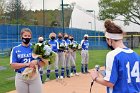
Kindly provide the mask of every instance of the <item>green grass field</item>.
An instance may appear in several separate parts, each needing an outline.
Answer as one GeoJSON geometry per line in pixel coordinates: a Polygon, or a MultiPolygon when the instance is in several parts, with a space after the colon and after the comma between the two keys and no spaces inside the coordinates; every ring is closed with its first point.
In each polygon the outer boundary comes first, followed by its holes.
{"type": "MultiPolygon", "coordinates": [[[[0,57],[0,66],[4,66],[8,69],[0,71],[0,93],[5,93],[12,90],[15,90],[15,86],[14,79],[10,79],[8,78],[14,77],[15,73],[13,69],[12,70],[9,64],[9,59],[10,61],[9,57],[0,57]]],[[[93,67],[97,64],[99,64],[101,66],[103,66],[105,62],[105,57],[107,53],[109,50],[91,50],[93,51],[89,51],[89,56],[90,54],[89,59],[89,69],[95,68],[93,67]]],[[[77,58],[76,62],[77,68],[78,73],[80,70],[81,62],[80,64],[81,60],[80,52],[78,50],[77,54],[77,58]]],[[[51,79],[54,79],[55,78],[54,73],[51,74],[51,79]]],[[[140,53],[140,49],[135,49],[135,50],[139,55],[140,53]]],[[[45,80],[46,77],[45,73],[43,79],[45,80]]]]}

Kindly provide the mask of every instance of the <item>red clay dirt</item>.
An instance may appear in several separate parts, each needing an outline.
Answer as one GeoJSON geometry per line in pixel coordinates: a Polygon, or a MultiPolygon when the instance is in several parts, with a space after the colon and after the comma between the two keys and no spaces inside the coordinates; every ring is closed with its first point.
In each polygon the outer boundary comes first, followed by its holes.
{"type": "MultiPolygon", "coordinates": [[[[81,74],[81,72],[79,76],[75,76],[70,78],[66,78],[62,80],[52,80],[44,83],[43,86],[43,93],[90,93],[90,86],[92,80],[90,74],[81,74]]],[[[92,92],[91,93],[106,93],[106,87],[98,84],[96,83],[94,83],[92,88],[92,92]]],[[[17,93],[15,90],[13,91],[7,93],[17,93]]]]}

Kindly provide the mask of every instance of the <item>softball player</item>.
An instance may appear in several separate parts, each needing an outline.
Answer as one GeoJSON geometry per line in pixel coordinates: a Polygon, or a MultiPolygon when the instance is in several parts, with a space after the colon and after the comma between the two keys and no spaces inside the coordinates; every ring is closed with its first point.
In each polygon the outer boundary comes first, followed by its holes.
{"type": "Polygon", "coordinates": [[[123,32],[121,28],[113,23],[111,20],[106,20],[104,25],[105,25],[106,30],[105,34],[106,40],[108,44],[113,50],[108,53],[106,57],[106,74],[104,78],[99,78],[98,76],[98,72],[96,71],[93,72],[92,75],[93,80],[103,85],[107,86],[107,93],[140,93],[140,59],[139,55],[132,50],[126,47],[123,43],[123,32]]]}
{"type": "MultiPolygon", "coordinates": [[[[39,69],[40,77],[43,84],[43,67],[40,67],[39,69]]],[[[39,36],[38,38],[38,42],[41,43],[45,42],[44,41],[44,40],[43,36],[39,36]]]]}
{"type": "MultiPolygon", "coordinates": [[[[58,49],[58,42],[55,40],[56,36],[56,35],[53,31],[52,34],[51,32],[49,36],[50,40],[49,39],[48,43],[51,47],[53,51],[54,53],[55,51],[56,56],[54,64],[55,68],[55,71],[56,79],[59,78],[58,67],[58,53],[57,55],[58,49]]],[[[50,74],[51,70],[50,70],[52,65],[48,65],[47,67],[47,71],[46,76],[47,76],[46,81],[50,80],[50,74]]]]}
{"type": "MultiPolygon", "coordinates": [[[[70,76],[74,76],[75,75],[78,76],[79,75],[76,70],[76,62],[75,64],[76,58],[76,50],[70,49],[70,57],[71,71],[70,76]],[[74,72],[74,75],[73,74],[74,72]]],[[[77,43],[78,42],[74,41],[74,39],[72,35],[69,35],[70,43],[71,44],[76,45],[77,43]]]]}
{"type": "Polygon", "coordinates": [[[69,73],[70,61],[70,52],[68,48],[69,44],[70,46],[70,41],[68,37],[69,37],[67,33],[64,34],[64,39],[66,43],[65,57],[66,70],[66,74],[69,79],[70,77],[69,73]]]}
{"type": "Polygon", "coordinates": [[[14,47],[12,50],[10,58],[10,64],[13,69],[15,69],[16,74],[15,79],[15,83],[16,89],[18,93],[42,93],[42,85],[41,81],[40,76],[38,73],[37,76],[30,80],[25,80],[23,76],[22,77],[22,72],[24,71],[26,67],[30,67],[35,68],[35,65],[39,64],[38,65],[40,66],[45,65],[41,62],[38,63],[36,59],[35,61],[33,57],[32,58],[32,53],[31,44],[29,43],[32,37],[32,34],[30,29],[26,28],[25,28],[21,30],[21,34],[22,44],[19,45],[14,47]]]}
{"type": "Polygon", "coordinates": [[[89,57],[88,50],[89,44],[88,39],[88,35],[86,34],[85,33],[84,38],[81,42],[82,51],[81,52],[81,59],[82,57],[81,66],[81,72],[84,73],[88,73],[88,63],[89,57]]]}
{"type": "Polygon", "coordinates": [[[64,49],[60,48],[60,46],[64,46],[65,48],[66,44],[66,43],[63,39],[63,34],[62,33],[58,33],[58,37],[57,41],[59,45],[58,52],[58,59],[59,57],[58,62],[61,66],[61,74],[60,79],[63,79],[64,78],[65,68],[65,58],[64,49]]]}

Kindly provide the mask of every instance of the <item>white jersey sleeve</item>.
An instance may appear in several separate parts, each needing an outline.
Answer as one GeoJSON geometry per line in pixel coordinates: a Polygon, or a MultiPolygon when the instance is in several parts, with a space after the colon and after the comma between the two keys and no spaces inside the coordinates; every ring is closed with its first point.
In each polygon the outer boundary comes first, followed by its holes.
{"type": "Polygon", "coordinates": [[[82,40],[80,44],[81,44],[81,47],[84,42],[84,40],[82,40]]]}
{"type": "Polygon", "coordinates": [[[106,57],[106,77],[105,75],[104,80],[109,81],[114,84],[116,83],[118,76],[118,65],[116,57],[117,54],[121,52],[119,49],[115,49],[117,50],[114,50],[108,53],[106,57]]]}

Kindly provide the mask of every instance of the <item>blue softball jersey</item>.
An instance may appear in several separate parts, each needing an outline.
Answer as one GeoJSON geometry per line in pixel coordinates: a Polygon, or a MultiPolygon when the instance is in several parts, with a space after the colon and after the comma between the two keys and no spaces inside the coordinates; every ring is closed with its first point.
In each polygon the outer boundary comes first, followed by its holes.
{"type": "Polygon", "coordinates": [[[59,45],[57,41],[58,40],[49,40],[48,42],[50,46],[51,44],[51,47],[54,52],[58,52],[59,45]]]}
{"type": "Polygon", "coordinates": [[[82,50],[88,50],[89,44],[88,40],[82,40],[81,43],[82,50]]]}
{"type": "Polygon", "coordinates": [[[68,49],[68,45],[70,45],[70,40],[68,39],[65,40],[66,44],[66,48],[68,49]]]}
{"type": "Polygon", "coordinates": [[[77,41],[73,41],[75,40],[71,41],[70,40],[70,44],[78,44],[77,41]]]}
{"type": "MultiPolygon", "coordinates": [[[[21,43],[20,45],[13,47],[12,52],[11,50],[10,63],[27,63],[31,62],[34,58],[32,57],[32,53],[31,44],[27,47],[22,45],[21,43]]],[[[23,68],[17,69],[14,71],[18,72],[21,71],[19,72],[23,72],[25,68],[24,66],[23,68]]]]}
{"type": "Polygon", "coordinates": [[[107,93],[140,93],[140,59],[139,55],[132,50],[128,48],[116,48],[116,49],[108,53],[106,57],[106,77],[105,75],[104,80],[108,81],[114,84],[114,87],[112,88],[107,87],[107,93]]]}
{"type": "Polygon", "coordinates": [[[66,44],[65,40],[61,39],[57,39],[57,42],[60,44],[64,44],[65,45],[66,44]]]}
{"type": "Polygon", "coordinates": [[[65,40],[61,39],[57,39],[58,44],[61,45],[66,46],[66,44],[65,40]]]}

